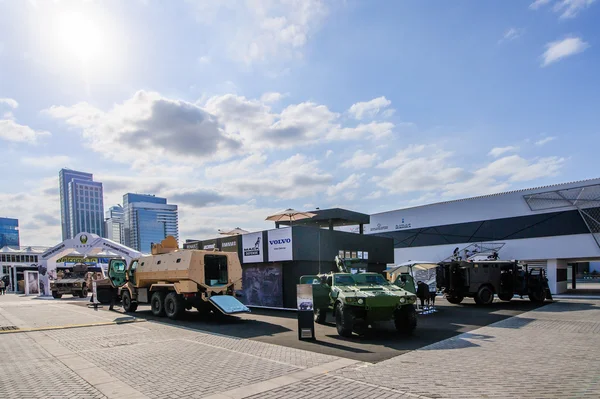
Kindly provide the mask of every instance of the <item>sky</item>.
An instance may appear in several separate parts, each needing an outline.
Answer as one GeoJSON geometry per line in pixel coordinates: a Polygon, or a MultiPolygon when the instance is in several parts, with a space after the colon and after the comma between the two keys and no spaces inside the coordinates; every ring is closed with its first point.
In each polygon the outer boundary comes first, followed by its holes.
{"type": "Polygon", "coordinates": [[[104,185],[104,208],[121,203],[126,192],[156,194],[179,206],[180,241],[216,237],[218,229],[242,228],[251,231],[274,227],[265,217],[286,208],[308,210],[341,207],[370,214],[453,199],[598,177],[596,159],[600,141],[600,0],[467,1],[318,0],[134,0],[128,1],[0,0],[0,217],[19,218],[21,245],[54,245],[61,240],[58,172],[63,167],[89,172],[104,185]]]}

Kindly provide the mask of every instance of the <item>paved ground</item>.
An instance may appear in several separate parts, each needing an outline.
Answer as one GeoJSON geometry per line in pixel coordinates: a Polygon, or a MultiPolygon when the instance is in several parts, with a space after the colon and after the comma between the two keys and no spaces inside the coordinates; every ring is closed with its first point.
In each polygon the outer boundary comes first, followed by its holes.
{"type": "MultiPolygon", "coordinates": [[[[529,300],[514,300],[508,303],[498,301],[488,308],[477,307],[472,300],[466,299],[462,305],[453,305],[438,297],[436,305],[437,312],[419,317],[418,327],[413,337],[402,337],[397,334],[392,323],[381,323],[365,337],[342,338],[337,333],[333,318],[329,315],[327,325],[316,325],[317,342],[299,341],[297,337],[297,320],[295,312],[253,309],[251,314],[241,316],[225,321],[203,317],[196,311],[187,312],[185,318],[180,321],[172,321],[168,319],[153,317],[149,306],[140,306],[135,315],[150,320],[157,320],[176,326],[212,332],[305,350],[367,362],[379,362],[399,355],[472,330],[536,308],[529,300]]],[[[87,303],[78,302],[82,307],[87,303]]]]}
{"type": "MultiPolygon", "coordinates": [[[[107,324],[117,320],[125,320],[124,315],[112,312],[98,311],[60,301],[23,298],[9,295],[0,297],[0,327],[15,326],[27,332],[0,333],[0,383],[3,398],[63,397],[84,398],[98,397],[123,398],[209,397],[216,398],[397,398],[404,397],[443,398],[529,398],[600,397],[600,300],[565,300],[526,312],[492,307],[491,314],[500,313],[498,321],[408,352],[397,350],[401,354],[373,364],[337,356],[263,342],[254,337],[247,339],[152,321],[124,324],[107,324]],[[51,328],[84,323],[91,326],[76,328],[51,328]],[[515,312],[516,316],[507,318],[505,313],[515,312]],[[44,329],[35,331],[22,329],[29,327],[44,329]]],[[[475,320],[479,311],[470,306],[449,308],[449,312],[472,314],[475,320]]],[[[254,324],[268,323],[249,320],[222,328],[246,330],[254,324]]],[[[280,330],[290,329],[289,319],[281,318],[280,330]]],[[[363,347],[373,348],[378,345],[376,336],[363,347]]],[[[274,315],[260,315],[257,319],[268,318],[269,324],[274,324],[274,315]]]]}

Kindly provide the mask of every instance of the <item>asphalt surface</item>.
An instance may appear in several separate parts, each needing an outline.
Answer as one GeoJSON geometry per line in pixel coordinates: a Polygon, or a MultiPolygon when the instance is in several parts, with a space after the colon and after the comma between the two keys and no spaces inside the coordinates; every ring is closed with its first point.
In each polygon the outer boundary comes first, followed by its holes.
{"type": "MultiPolygon", "coordinates": [[[[181,320],[172,320],[153,316],[148,305],[141,305],[133,315],[152,321],[159,321],[174,326],[264,342],[367,362],[376,363],[437,342],[505,319],[540,307],[527,300],[515,299],[508,303],[497,300],[488,307],[476,306],[472,300],[466,298],[461,305],[452,305],[438,296],[435,313],[418,315],[418,327],[412,336],[402,336],[396,332],[392,322],[379,324],[362,337],[355,335],[351,338],[340,337],[337,333],[333,318],[330,314],[326,325],[315,324],[316,341],[298,340],[296,312],[261,309],[253,309],[251,313],[233,317],[203,317],[194,310],[186,312],[181,320]]],[[[78,300],[72,304],[87,306],[87,300],[78,300]]],[[[121,307],[115,307],[115,311],[122,312],[121,307]]],[[[108,307],[104,306],[100,311],[107,311],[108,307]]]]}

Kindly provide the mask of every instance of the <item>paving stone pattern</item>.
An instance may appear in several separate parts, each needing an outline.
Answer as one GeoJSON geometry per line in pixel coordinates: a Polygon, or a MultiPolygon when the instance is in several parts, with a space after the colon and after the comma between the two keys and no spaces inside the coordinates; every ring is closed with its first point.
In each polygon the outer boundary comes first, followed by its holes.
{"type": "Polygon", "coordinates": [[[103,394],[42,348],[26,334],[22,333],[0,335],[0,397],[8,399],[39,398],[106,398],[103,394]]]}

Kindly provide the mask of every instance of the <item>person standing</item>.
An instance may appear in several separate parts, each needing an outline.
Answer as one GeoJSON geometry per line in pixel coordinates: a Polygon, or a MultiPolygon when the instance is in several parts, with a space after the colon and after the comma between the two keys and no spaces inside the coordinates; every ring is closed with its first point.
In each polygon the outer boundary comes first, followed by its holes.
{"type": "Polygon", "coordinates": [[[6,288],[5,283],[3,279],[0,279],[0,295],[5,295],[5,292],[6,288]]]}

